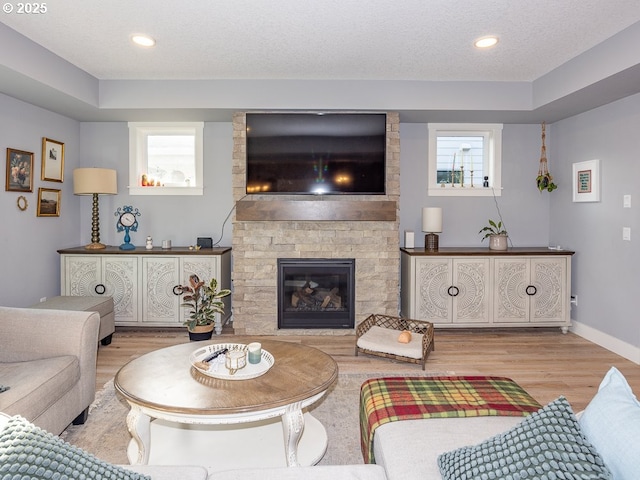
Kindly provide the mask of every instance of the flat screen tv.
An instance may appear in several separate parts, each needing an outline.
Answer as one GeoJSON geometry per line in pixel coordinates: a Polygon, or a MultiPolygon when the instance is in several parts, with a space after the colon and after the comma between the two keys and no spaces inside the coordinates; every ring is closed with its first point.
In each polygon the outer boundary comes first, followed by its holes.
{"type": "Polygon", "coordinates": [[[246,190],[248,194],[385,194],[386,144],[386,113],[246,113],[246,190]]]}

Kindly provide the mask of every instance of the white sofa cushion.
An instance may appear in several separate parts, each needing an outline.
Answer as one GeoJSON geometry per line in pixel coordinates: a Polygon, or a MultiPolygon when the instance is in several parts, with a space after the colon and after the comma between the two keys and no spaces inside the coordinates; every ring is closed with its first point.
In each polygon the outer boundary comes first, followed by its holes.
{"type": "Polygon", "coordinates": [[[215,472],[210,475],[209,480],[386,480],[384,469],[377,465],[368,464],[366,465],[328,465],[304,467],[289,467],[257,469],[241,469],[218,472],[215,472]]]}
{"type": "Polygon", "coordinates": [[[613,366],[605,376],[600,385],[598,391],[579,419],[581,427],[586,436],[595,446],[616,479],[625,480],[636,480],[640,475],[640,404],[626,380],[620,371],[613,366]]]}
{"type": "Polygon", "coordinates": [[[482,417],[452,418],[436,418],[398,421],[385,424],[377,428],[374,438],[374,456],[377,464],[384,467],[388,480],[420,480],[441,478],[437,458],[440,454],[456,448],[477,443],[491,436],[507,430],[522,421],[524,417],[504,416],[484,416],[482,417]]]}

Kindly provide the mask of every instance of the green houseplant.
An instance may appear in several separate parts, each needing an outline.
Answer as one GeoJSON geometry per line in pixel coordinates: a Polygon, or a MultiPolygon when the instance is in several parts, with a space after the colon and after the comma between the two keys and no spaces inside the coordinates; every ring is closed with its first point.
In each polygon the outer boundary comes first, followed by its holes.
{"type": "Polygon", "coordinates": [[[189,284],[179,287],[184,295],[183,299],[182,306],[190,308],[189,317],[184,323],[187,328],[192,339],[210,339],[215,326],[218,335],[222,329],[222,324],[216,325],[217,319],[217,314],[224,315],[224,304],[221,298],[230,295],[231,291],[227,289],[218,290],[218,281],[213,277],[208,283],[199,279],[195,273],[189,276],[189,284]]]}
{"type": "Polygon", "coordinates": [[[494,250],[507,250],[508,246],[508,234],[504,226],[502,221],[495,222],[489,218],[488,225],[481,229],[478,233],[483,235],[482,240],[489,238],[489,249],[494,250]]]}

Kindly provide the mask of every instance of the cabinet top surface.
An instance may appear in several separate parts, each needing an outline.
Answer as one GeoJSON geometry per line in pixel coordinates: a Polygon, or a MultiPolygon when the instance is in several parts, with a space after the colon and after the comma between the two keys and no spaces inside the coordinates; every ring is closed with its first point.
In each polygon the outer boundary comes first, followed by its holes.
{"type": "Polygon", "coordinates": [[[121,250],[116,246],[107,246],[106,248],[93,250],[82,247],[75,247],[56,250],[60,254],[102,255],[221,255],[227,252],[231,251],[231,247],[202,248],[198,250],[192,249],[188,247],[174,246],[169,249],[164,249],[160,247],[155,247],[152,249],[147,249],[144,247],[137,247],[133,250],[121,250]]]}
{"type": "Polygon", "coordinates": [[[512,256],[535,255],[573,255],[575,252],[568,250],[563,250],[551,249],[547,247],[514,247],[504,251],[491,250],[487,247],[450,247],[440,248],[436,251],[427,251],[424,247],[420,248],[408,248],[402,247],[400,251],[411,256],[453,256],[457,255],[464,256],[512,256]]]}

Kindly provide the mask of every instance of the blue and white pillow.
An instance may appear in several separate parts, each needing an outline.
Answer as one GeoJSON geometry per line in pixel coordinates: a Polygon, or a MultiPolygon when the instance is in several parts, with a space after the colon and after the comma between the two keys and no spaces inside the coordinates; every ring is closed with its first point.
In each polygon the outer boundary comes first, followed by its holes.
{"type": "Polygon", "coordinates": [[[588,405],[580,417],[579,422],[582,429],[588,439],[596,448],[613,474],[616,480],[636,480],[640,478],[640,404],[622,373],[613,366],[605,376],[600,385],[597,393],[588,405]]]}

